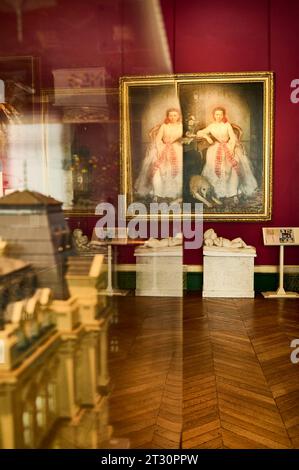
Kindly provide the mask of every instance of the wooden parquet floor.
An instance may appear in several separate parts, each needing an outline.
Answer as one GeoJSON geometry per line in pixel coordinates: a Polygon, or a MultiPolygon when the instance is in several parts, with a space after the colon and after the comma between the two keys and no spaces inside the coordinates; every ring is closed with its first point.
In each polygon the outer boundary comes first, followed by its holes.
{"type": "Polygon", "coordinates": [[[76,429],[65,428],[61,434],[63,445],[87,448],[97,441],[94,437],[89,440],[88,431],[93,437],[103,422],[109,422],[113,430],[113,437],[133,449],[222,448],[244,448],[248,449],[269,448],[299,448],[299,364],[291,364],[291,339],[299,338],[299,300],[264,300],[260,295],[255,299],[202,299],[199,295],[191,294],[181,299],[138,297],[129,296],[116,299],[116,305],[109,331],[109,367],[111,379],[111,389],[108,396],[105,417],[98,411],[89,410],[76,429]]]}
{"type": "Polygon", "coordinates": [[[261,296],[254,299],[201,299],[196,296],[189,296],[184,299],[183,344],[183,425],[182,448],[283,448],[299,448],[299,364],[292,364],[290,357],[291,352],[290,343],[293,338],[299,338],[299,302],[290,300],[264,300],[261,296]]]}
{"type": "Polygon", "coordinates": [[[113,387],[109,401],[110,423],[113,427],[113,436],[129,439],[131,448],[180,448],[182,421],[182,307],[183,299],[130,297],[118,298],[118,322],[110,328],[110,339],[118,346],[118,351],[110,353],[109,366],[113,387]]]}

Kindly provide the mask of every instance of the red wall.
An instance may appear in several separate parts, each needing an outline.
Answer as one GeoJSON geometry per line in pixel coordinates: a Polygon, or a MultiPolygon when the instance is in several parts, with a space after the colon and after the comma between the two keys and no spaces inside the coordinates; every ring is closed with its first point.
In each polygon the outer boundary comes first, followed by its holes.
{"type": "MultiPolygon", "coordinates": [[[[233,0],[208,2],[197,0],[161,0],[174,71],[178,73],[197,72],[215,72],[273,70],[275,74],[275,102],[273,208],[273,220],[266,225],[299,225],[299,197],[297,192],[299,169],[299,159],[298,150],[299,104],[292,104],[290,100],[290,83],[295,78],[299,78],[299,50],[298,27],[299,3],[280,0],[253,0],[249,2],[233,0]]],[[[17,42],[15,14],[4,9],[0,1],[0,56],[33,55],[41,58],[41,86],[45,88],[52,85],[52,69],[66,67],[105,66],[110,76],[109,86],[117,86],[119,76],[125,74],[146,73],[150,51],[144,35],[144,18],[138,9],[143,3],[135,0],[79,0],[56,0],[56,6],[48,8],[41,7],[23,12],[24,38],[21,44],[17,42]],[[128,24],[133,32],[133,40],[123,48],[113,38],[113,25],[128,24]]],[[[220,235],[228,237],[242,236],[248,243],[257,247],[257,264],[277,264],[278,256],[277,249],[263,247],[261,229],[264,223],[207,223],[204,228],[214,226],[220,235]]],[[[75,227],[80,225],[86,233],[91,234],[94,218],[70,218],[70,226],[75,227]]],[[[291,248],[286,251],[286,264],[299,264],[299,249],[291,248]]],[[[185,252],[185,262],[189,264],[201,263],[201,252],[185,252]]],[[[134,262],[133,252],[124,250],[119,257],[121,262],[134,262]]],[[[115,167],[115,182],[119,179],[118,167],[115,167]]],[[[156,62],[155,73],[160,73],[159,66],[156,62]]]]}
{"type": "MultiPolygon", "coordinates": [[[[275,115],[273,167],[274,172],[273,185],[273,214],[272,221],[268,223],[221,223],[205,224],[204,229],[213,225],[221,236],[232,237],[241,236],[250,244],[256,246],[258,257],[255,264],[278,264],[278,248],[263,247],[261,226],[269,225],[276,226],[299,226],[299,193],[297,189],[299,184],[299,104],[292,104],[290,100],[290,83],[295,78],[299,78],[299,49],[298,26],[299,3],[279,0],[254,0],[247,2],[235,0],[206,2],[195,0],[162,0],[162,3],[169,40],[172,45],[174,72],[178,73],[197,72],[216,72],[272,70],[275,74],[275,115]]],[[[299,264],[299,250],[295,248],[286,249],[286,264],[299,264]]],[[[201,253],[185,252],[185,263],[194,264],[201,261],[201,253]]]]}

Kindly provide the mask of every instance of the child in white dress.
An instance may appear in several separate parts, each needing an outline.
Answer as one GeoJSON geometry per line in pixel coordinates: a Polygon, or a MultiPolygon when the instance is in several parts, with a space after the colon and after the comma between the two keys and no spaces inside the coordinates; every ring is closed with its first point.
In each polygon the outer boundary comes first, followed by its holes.
{"type": "Polygon", "coordinates": [[[197,137],[205,138],[210,144],[206,156],[206,163],[201,174],[213,185],[217,198],[229,198],[233,197],[236,203],[238,200],[238,195],[250,196],[257,188],[257,182],[254,176],[248,159],[245,153],[244,148],[240,143],[231,125],[227,120],[225,116],[225,109],[220,107],[215,109],[213,113],[214,121],[204,129],[197,132],[197,137]]]}
{"type": "Polygon", "coordinates": [[[149,196],[154,200],[161,198],[180,199],[182,196],[182,171],[183,149],[180,141],[183,131],[181,115],[179,110],[173,108],[166,111],[165,122],[151,130],[150,135],[152,141],[148,146],[145,158],[139,175],[135,184],[135,190],[138,195],[144,197],[149,196]]]}

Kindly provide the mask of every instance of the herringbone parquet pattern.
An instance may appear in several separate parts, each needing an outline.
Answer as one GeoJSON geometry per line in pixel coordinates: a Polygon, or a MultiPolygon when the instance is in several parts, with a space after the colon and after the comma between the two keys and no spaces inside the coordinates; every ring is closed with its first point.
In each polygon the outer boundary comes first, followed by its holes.
{"type": "Polygon", "coordinates": [[[109,401],[110,415],[110,422],[113,427],[115,437],[130,439],[130,448],[179,448],[181,436],[182,418],[182,359],[181,355],[182,347],[182,299],[126,297],[118,300],[118,323],[110,328],[110,339],[116,338],[119,350],[115,352],[111,352],[109,365],[113,387],[109,401]]]}
{"type": "Polygon", "coordinates": [[[100,438],[99,429],[108,421],[118,444],[133,448],[163,449],[176,448],[254,448],[299,448],[299,364],[291,364],[291,340],[299,337],[299,302],[295,300],[284,301],[257,299],[202,299],[199,295],[190,294],[183,299],[129,297],[117,298],[114,319],[109,331],[109,365],[111,380],[111,389],[107,399],[107,412],[88,410],[76,427],[64,426],[58,434],[63,445],[83,448],[96,447],[100,438]]]}
{"type": "Polygon", "coordinates": [[[184,299],[183,354],[183,381],[184,385],[183,400],[183,437],[182,444],[184,448],[299,448],[299,367],[290,362],[290,340],[299,335],[299,310],[297,301],[267,301],[261,298],[253,300],[237,299],[202,299],[190,296],[184,299]]]}

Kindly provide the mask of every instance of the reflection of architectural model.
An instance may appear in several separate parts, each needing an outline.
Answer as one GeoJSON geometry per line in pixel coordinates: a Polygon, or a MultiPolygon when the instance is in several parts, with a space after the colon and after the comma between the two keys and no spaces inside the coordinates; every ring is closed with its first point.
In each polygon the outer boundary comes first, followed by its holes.
{"type": "Polygon", "coordinates": [[[48,287],[50,284],[56,298],[67,298],[68,294],[67,287],[64,279],[64,275],[66,268],[66,257],[70,249],[69,232],[61,207],[62,203],[50,197],[47,197],[39,193],[26,190],[24,191],[16,191],[0,199],[0,236],[9,241],[9,256],[16,258],[20,258],[25,261],[30,262],[36,271],[39,281],[40,287],[48,287]]]}
{"type": "MultiPolygon", "coordinates": [[[[2,256],[0,250],[0,330],[3,329],[5,322],[17,320],[13,313],[13,309],[8,307],[15,302],[21,302],[24,298],[32,296],[36,288],[36,277],[30,264],[20,260],[2,256]]],[[[21,319],[19,315],[17,315],[19,321],[21,319]]],[[[20,315],[22,311],[19,309],[20,315]]]]}
{"type": "MultiPolygon", "coordinates": [[[[1,234],[6,233],[5,239],[0,239],[0,448],[40,448],[59,418],[74,418],[82,406],[98,406],[101,396],[106,390],[109,379],[107,364],[107,354],[108,346],[107,335],[110,318],[110,307],[102,296],[101,303],[97,302],[97,283],[105,281],[102,255],[82,259],[75,257],[67,277],[71,298],[64,287],[64,259],[62,255],[68,248],[68,230],[64,221],[60,203],[43,195],[28,191],[16,192],[0,200],[0,220],[1,234]],[[14,254],[14,258],[3,256],[4,250],[14,254]],[[56,300],[52,295],[51,289],[54,285],[56,300]],[[62,301],[56,298],[62,294],[66,296],[62,301]]],[[[100,404],[99,413],[100,429],[96,429],[91,446],[98,448],[104,440],[108,446],[112,431],[107,421],[108,411],[100,404]]]]}

